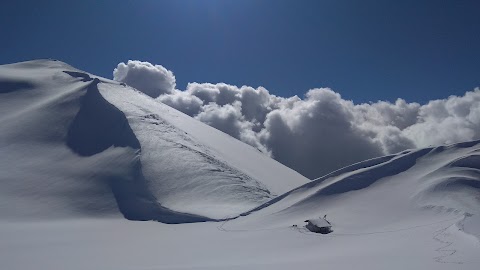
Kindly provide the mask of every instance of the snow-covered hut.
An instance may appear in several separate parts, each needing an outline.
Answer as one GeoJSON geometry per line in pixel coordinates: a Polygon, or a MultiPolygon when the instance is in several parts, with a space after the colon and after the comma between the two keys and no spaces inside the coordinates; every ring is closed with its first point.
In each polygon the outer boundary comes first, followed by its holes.
{"type": "Polygon", "coordinates": [[[332,225],[327,220],[322,218],[317,218],[319,219],[311,219],[304,221],[307,222],[306,228],[310,231],[312,232],[324,234],[327,234],[332,232],[332,225]]]}

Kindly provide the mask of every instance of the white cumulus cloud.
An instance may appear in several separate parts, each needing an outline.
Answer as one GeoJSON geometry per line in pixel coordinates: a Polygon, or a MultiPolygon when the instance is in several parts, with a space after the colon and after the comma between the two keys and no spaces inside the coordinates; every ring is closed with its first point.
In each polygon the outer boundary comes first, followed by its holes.
{"type": "Polygon", "coordinates": [[[315,178],[331,171],[361,160],[387,154],[395,153],[406,149],[471,140],[480,138],[480,88],[467,92],[462,96],[453,96],[440,100],[433,100],[424,105],[417,103],[409,103],[402,99],[392,102],[380,101],[372,103],[355,104],[351,101],[343,99],[340,94],[328,88],[311,89],[302,97],[280,97],[273,95],[264,87],[236,86],[223,83],[189,83],[185,91],[175,89],[175,78],[172,72],[161,66],[138,61],[128,61],[128,64],[120,63],[114,72],[116,80],[122,81],[146,93],[155,92],[154,97],[158,96],[158,100],[257,148],[284,164],[311,178],[315,178]]]}
{"type": "Polygon", "coordinates": [[[160,65],[154,65],[148,62],[143,62],[134,60],[130,60],[126,63],[122,62],[117,65],[113,72],[114,80],[123,82],[139,90],[152,97],[158,97],[159,95],[173,92],[176,84],[175,78],[172,72],[160,65]]]}

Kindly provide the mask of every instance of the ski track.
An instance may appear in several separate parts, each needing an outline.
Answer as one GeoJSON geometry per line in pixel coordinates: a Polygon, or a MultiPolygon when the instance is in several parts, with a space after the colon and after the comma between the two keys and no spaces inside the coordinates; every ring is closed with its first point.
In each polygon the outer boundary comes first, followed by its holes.
{"type": "Polygon", "coordinates": [[[436,257],[434,257],[435,261],[439,263],[454,264],[463,264],[463,262],[457,261],[451,261],[445,260],[457,253],[457,250],[449,247],[453,245],[453,242],[449,241],[446,238],[451,234],[447,232],[451,227],[455,225],[455,223],[444,228],[439,230],[434,233],[433,239],[441,244],[441,246],[434,250],[440,253],[440,255],[436,257]]]}

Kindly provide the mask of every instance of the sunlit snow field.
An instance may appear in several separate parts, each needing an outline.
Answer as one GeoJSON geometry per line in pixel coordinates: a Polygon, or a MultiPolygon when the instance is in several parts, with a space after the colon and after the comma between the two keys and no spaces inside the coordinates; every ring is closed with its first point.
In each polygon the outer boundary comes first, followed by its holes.
{"type": "Polygon", "coordinates": [[[247,145],[125,85],[86,73],[59,61],[37,60],[0,67],[0,269],[289,269],[303,267],[319,269],[477,269],[480,265],[480,141],[476,141],[407,151],[354,164],[311,181],[247,145]],[[331,222],[333,232],[325,235],[310,232],[304,226],[305,220],[325,216],[331,222]]]}

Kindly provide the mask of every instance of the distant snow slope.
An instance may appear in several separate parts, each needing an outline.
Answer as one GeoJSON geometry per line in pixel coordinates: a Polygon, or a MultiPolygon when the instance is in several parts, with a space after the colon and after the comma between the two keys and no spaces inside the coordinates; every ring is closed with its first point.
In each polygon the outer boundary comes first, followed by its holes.
{"type": "MultiPolygon", "coordinates": [[[[242,215],[246,216],[229,223],[229,225],[239,224],[256,227],[261,226],[272,227],[296,224],[306,219],[326,215],[333,225],[334,233],[365,233],[376,231],[401,229],[428,223],[434,221],[455,218],[465,219],[464,224],[473,224],[480,214],[480,140],[439,147],[404,151],[395,155],[377,158],[354,164],[322,177],[277,197],[253,210],[242,215]]],[[[473,225],[463,228],[478,238],[480,230],[473,225]]]]}
{"type": "Polygon", "coordinates": [[[207,220],[211,218],[223,218],[241,213],[308,181],[303,176],[267,157],[255,149],[185,115],[129,87],[78,70],[62,62],[49,60],[39,60],[0,66],[0,178],[0,217],[5,218],[40,218],[86,216],[114,216],[119,214],[118,209],[129,219],[152,219],[164,222],[185,222],[207,220]]]}

